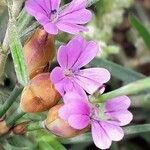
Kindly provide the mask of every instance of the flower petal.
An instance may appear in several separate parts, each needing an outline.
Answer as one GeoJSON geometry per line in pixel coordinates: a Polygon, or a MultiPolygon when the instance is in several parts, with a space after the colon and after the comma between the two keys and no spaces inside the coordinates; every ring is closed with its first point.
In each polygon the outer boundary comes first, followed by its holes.
{"type": "Polygon", "coordinates": [[[58,51],[57,58],[58,62],[61,67],[70,69],[78,59],[82,51],[82,43],[80,43],[84,40],[83,39],[81,36],[77,36],[71,40],[67,45],[63,46],[60,47],[58,51]],[[73,54],[75,55],[72,55],[73,54]]]}
{"type": "Polygon", "coordinates": [[[88,41],[90,42],[85,41],[82,37],[81,43],[82,42],[81,44],[82,48],[82,52],[79,58],[78,57],[78,61],[74,64],[73,68],[80,68],[86,65],[93,59],[94,59],[94,58],[97,54],[99,50],[99,46],[98,46],[97,42],[93,41],[88,41]]]}
{"type": "Polygon", "coordinates": [[[109,137],[112,141],[119,141],[123,138],[124,134],[123,129],[117,125],[113,124],[113,122],[109,121],[101,121],[100,123],[102,127],[105,131],[109,137]]]}
{"type": "Polygon", "coordinates": [[[65,8],[65,9],[60,12],[60,17],[65,16],[67,14],[69,14],[75,11],[80,11],[78,10],[82,9],[86,7],[86,0],[71,0],[73,1],[69,4],[70,5],[65,8]]]}
{"type": "Polygon", "coordinates": [[[38,22],[42,25],[44,25],[48,23],[49,23],[49,19],[48,16],[40,13],[37,13],[37,15],[35,17],[38,22]]]}
{"type": "Polygon", "coordinates": [[[59,6],[60,6],[61,0],[46,0],[49,1],[51,4],[51,9],[54,10],[58,10],[59,6]]]}
{"type": "Polygon", "coordinates": [[[112,141],[111,140],[108,136],[105,131],[102,127],[98,121],[92,121],[92,125],[91,123],[92,129],[92,134],[93,140],[96,146],[101,149],[108,149],[111,145],[112,141]]]}
{"type": "Polygon", "coordinates": [[[106,88],[105,89],[105,85],[102,85],[100,88],[99,92],[101,93],[99,94],[103,94],[104,93],[106,88]]]}
{"type": "Polygon", "coordinates": [[[61,21],[57,22],[56,24],[59,30],[72,34],[77,34],[82,31],[86,31],[87,30],[86,27],[79,25],[67,22],[61,21]]]}
{"type": "Polygon", "coordinates": [[[70,115],[70,113],[68,109],[68,106],[67,105],[63,105],[59,110],[58,113],[59,117],[64,120],[67,121],[70,115]]]}
{"type": "Polygon", "coordinates": [[[39,1],[35,0],[27,0],[25,4],[25,8],[28,13],[33,16],[37,16],[37,11],[39,15],[40,13],[44,15],[47,15],[47,10],[45,8],[46,6],[44,1],[42,0],[37,0],[39,1]]]}
{"type": "Polygon", "coordinates": [[[55,88],[60,94],[62,97],[65,93],[65,91],[63,85],[64,87],[64,81],[63,80],[58,83],[54,84],[55,86],[55,88]]]}
{"type": "Polygon", "coordinates": [[[75,90],[74,83],[72,81],[67,78],[64,78],[63,80],[58,83],[55,84],[56,89],[59,91],[62,96],[65,94],[66,94],[66,92],[74,91],[78,92],[76,88],[75,90]]]}
{"type": "Polygon", "coordinates": [[[103,68],[92,68],[88,69],[84,69],[79,71],[80,72],[76,74],[76,78],[75,80],[84,90],[90,94],[92,94],[97,90],[102,87],[104,82],[105,84],[108,80],[109,82],[110,76],[110,75],[109,71],[103,68]]]}
{"type": "Polygon", "coordinates": [[[89,125],[90,121],[90,120],[89,116],[85,115],[72,115],[68,118],[68,122],[70,126],[74,128],[79,130],[83,129],[89,125]]]}
{"type": "Polygon", "coordinates": [[[78,102],[71,102],[68,104],[66,104],[59,109],[59,115],[62,119],[67,120],[69,116],[74,115],[85,115],[89,116],[91,110],[89,105],[88,104],[81,101],[82,102],[76,101],[78,102]]]}
{"type": "Polygon", "coordinates": [[[78,102],[83,101],[89,102],[88,101],[87,95],[86,97],[82,97],[82,95],[80,95],[75,92],[67,92],[63,97],[64,103],[67,104],[73,102],[75,102],[80,101],[78,102]]]}
{"type": "Polygon", "coordinates": [[[63,69],[59,67],[55,67],[50,74],[50,79],[52,82],[54,84],[59,82],[65,78],[63,71],[63,69]]]}
{"type": "Polygon", "coordinates": [[[45,32],[46,31],[50,34],[56,35],[57,33],[58,35],[58,29],[57,27],[54,23],[50,23],[50,22],[44,25],[45,32]]]}
{"type": "Polygon", "coordinates": [[[58,51],[57,58],[58,61],[61,67],[75,70],[80,68],[82,67],[91,61],[96,55],[98,51],[98,47],[97,43],[93,41],[87,42],[84,38],[80,36],[77,36],[71,40],[66,46],[61,46],[58,51]],[[75,55],[72,55],[73,54],[75,55]]]}
{"type": "Polygon", "coordinates": [[[82,10],[75,11],[65,15],[61,17],[59,17],[59,22],[63,21],[64,22],[74,24],[84,24],[90,21],[92,17],[92,14],[89,10],[85,9],[80,9],[82,10]]]}
{"type": "Polygon", "coordinates": [[[63,45],[59,47],[57,55],[57,60],[59,64],[62,68],[67,68],[68,61],[67,48],[67,47],[63,45]]]}
{"type": "Polygon", "coordinates": [[[120,96],[118,97],[117,97],[107,101],[105,105],[105,108],[106,112],[114,112],[122,110],[124,110],[128,109],[131,103],[131,99],[130,101],[129,97],[125,96],[120,96]]]}
{"type": "Polygon", "coordinates": [[[112,112],[108,112],[104,114],[106,115],[112,119],[115,120],[119,121],[119,125],[122,126],[129,124],[132,120],[133,118],[133,116],[131,112],[127,110],[120,110],[122,111],[112,112]]]}

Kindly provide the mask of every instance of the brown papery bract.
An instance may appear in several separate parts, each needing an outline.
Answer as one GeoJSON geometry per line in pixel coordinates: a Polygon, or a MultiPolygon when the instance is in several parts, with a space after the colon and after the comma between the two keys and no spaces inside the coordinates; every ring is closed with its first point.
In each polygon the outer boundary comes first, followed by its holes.
{"type": "Polygon", "coordinates": [[[23,91],[21,97],[20,107],[23,112],[32,113],[38,112],[42,112],[48,110],[52,107],[57,104],[61,97],[59,93],[56,90],[54,86],[50,80],[49,75],[50,77],[50,73],[43,73],[38,75],[31,80],[30,79],[29,85],[26,86],[23,91]]]}
{"type": "Polygon", "coordinates": [[[6,124],[6,122],[4,121],[0,121],[0,136],[8,133],[10,129],[6,124]]]}
{"type": "Polygon", "coordinates": [[[63,105],[64,104],[61,104],[57,105],[50,109],[48,113],[47,118],[44,123],[45,123],[45,126],[47,129],[48,130],[54,134],[61,137],[68,138],[76,136],[80,134],[84,133],[89,130],[89,126],[86,128],[82,130],[78,130],[73,128],[69,125],[67,121],[65,121],[58,116],[58,112],[59,110],[63,105]]]}
{"type": "Polygon", "coordinates": [[[39,27],[33,34],[30,39],[28,39],[24,46],[23,50],[28,73],[30,78],[31,79],[36,76],[36,75],[45,71],[47,71],[48,66],[51,62],[53,59],[55,55],[55,37],[53,35],[49,35],[43,28],[39,27]]]}
{"type": "Polygon", "coordinates": [[[16,125],[11,129],[13,133],[18,135],[22,135],[26,133],[26,127],[28,126],[29,122],[24,122],[16,125]]]}

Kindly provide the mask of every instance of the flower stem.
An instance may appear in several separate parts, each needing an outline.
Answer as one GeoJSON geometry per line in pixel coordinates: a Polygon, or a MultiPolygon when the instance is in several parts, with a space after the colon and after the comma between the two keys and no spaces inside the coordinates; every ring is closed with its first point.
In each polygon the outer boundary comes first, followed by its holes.
{"type": "Polygon", "coordinates": [[[5,53],[1,50],[0,55],[0,79],[4,74],[5,66],[8,55],[9,54],[5,53]]]}
{"type": "MultiPolygon", "coordinates": [[[[150,124],[142,124],[140,125],[136,125],[128,126],[123,128],[125,135],[131,135],[145,133],[150,132],[150,124]]],[[[86,133],[81,135],[80,135],[76,137],[70,138],[69,139],[59,138],[60,142],[64,144],[72,144],[81,143],[94,141],[92,139],[91,133],[86,133]]]]}
{"type": "Polygon", "coordinates": [[[27,127],[26,130],[27,132],[37,130],[44,129],[43,123],[41,122],[32,122],[34,123],[30,123],[27,127]]]}
{"type": "Polygon", "coordinates": [[[18,96],[19,96],[23,89],[23,87],[22,86],[17,84],[9,97],[2,106],[1,108],[0,106],[0,118],[4,115],[14,102],[18,96]]]}
{"type": "Polygon", "coordinates": [[[127,95],[131,95],[136,94],[143,91],[150,89],[150,77],[140,80],[137,81],[124,86],[120,88],[115,90],[102,95],[98,95],[93,101],[90,102],[94,103],[101,103],[107,101],[107,100],[118,96],[127,95]]]}
{"type": "Polygon", "coordinates": [[[23,112],[22,111],[19,106],[18,108],[10,117],[5,120],[8,127],[10,127],[14,125],[18,119],[19,119],[27,113],[23,112]]]}
{"type": "Polygon", "coordinates": [[[126,135],[139,134],[141,133],[150,132],[150,124],[142,124],[140,125],[135,125],[124,127],[125,136],[126,135]]]}

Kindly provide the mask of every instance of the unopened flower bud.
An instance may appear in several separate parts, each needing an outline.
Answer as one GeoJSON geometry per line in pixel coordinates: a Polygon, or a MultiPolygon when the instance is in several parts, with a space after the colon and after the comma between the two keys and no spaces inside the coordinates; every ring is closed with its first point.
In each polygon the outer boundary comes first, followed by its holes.
{"type": "Polygon", "coordinates": [[[1,121],[0,124],[0,135],[3,135],[8,133],[10,128],[7,126],[5,121],[1,121]]]}
{"type": "Polygon", "coordinates": [[[45,111],[49,109],[55,105],[57,104],[61,97],[59,93],[56,90],[54,86],[50,80],[49,78],[50,74],[51,73],[43,73],[38,75],[31,80],[30,79],[29,85],[26,86],[23,91],[21,97],[20,107],[24,113],[25,112],[32,113],[37,112],[41,112],[45,111]]]}
{"type": "Polygon", "coordinates": [[[55,37],[53,35],[49,35],[43,28],[38,28],[32,36],[26,43],[23,49],[26,64],[28,73],[30,77],[30,79],[37,75],[37,74],[41,73],[48,70],[45,69],[48,68],[47,66],[53,59],[55,55],[55,37]]]}
{"type": "Polygon", "coordinates": [[[25,134],[26,130],[27,125],[28,127],[28,122],[24,122],[19,124],[18,124],[12,128],[13,133],[16,134],[21,135],[25,134]]]}
{"type": "Polygon", "coordinates": [[[73,128],[65,121],[58,116],[58,112],[59,110],[63,105],[64,104],[60,104],[58,105],[57,105],[50,109],[48,113],[47,118],[45,121],[45,126],[49,131],[58,136],[67,138],[76,136],[85,132],[88,131],[89,127],[86,127],[88,128],[82,130],[78,130],[73,128]]]}

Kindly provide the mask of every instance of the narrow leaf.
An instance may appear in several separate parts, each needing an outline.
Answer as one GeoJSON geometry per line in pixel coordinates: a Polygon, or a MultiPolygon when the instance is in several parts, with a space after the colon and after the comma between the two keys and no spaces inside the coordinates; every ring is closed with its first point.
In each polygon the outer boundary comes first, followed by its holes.
{"type": "Polygon", "coordinates": [[[135,16],[131,15],[130,14],[129,19],[130,23],[133,27],[140,35],[143,39],[149,50],[150,50],[150,34],[148,30],[147,31],[146,27],[143,27],[145,26],[141,23],[140,22],[135,16]]]}
{"type": "Polygon", "coordinates": [[[87,0],[87,7],[89,7],[95,3],[101,0],[87,0]]]}
{"type": "Polygon", "coordinates": [[[9,28],[8,30],[9,40],[9,44],[11,51],[12,56],[14,64],[17,77],[17,78],[20,84],[21,83],[24,87],[28,82],[28,76],[25,64],[25,62],[23,54],[22,45],[18,34],[16,25],[16,21],[12,15],[11,17],[11,12],[8,13],[10,13],[9,26],[8,24],[9,28]]]}
{"type": "Polygon", "coordinates": [[[29,24],[31,21],[33,17],[31,16],[23,9],[19,15],[17,23],[17,25],[19,29],[19,30],[20,35],[29,24]]]}

